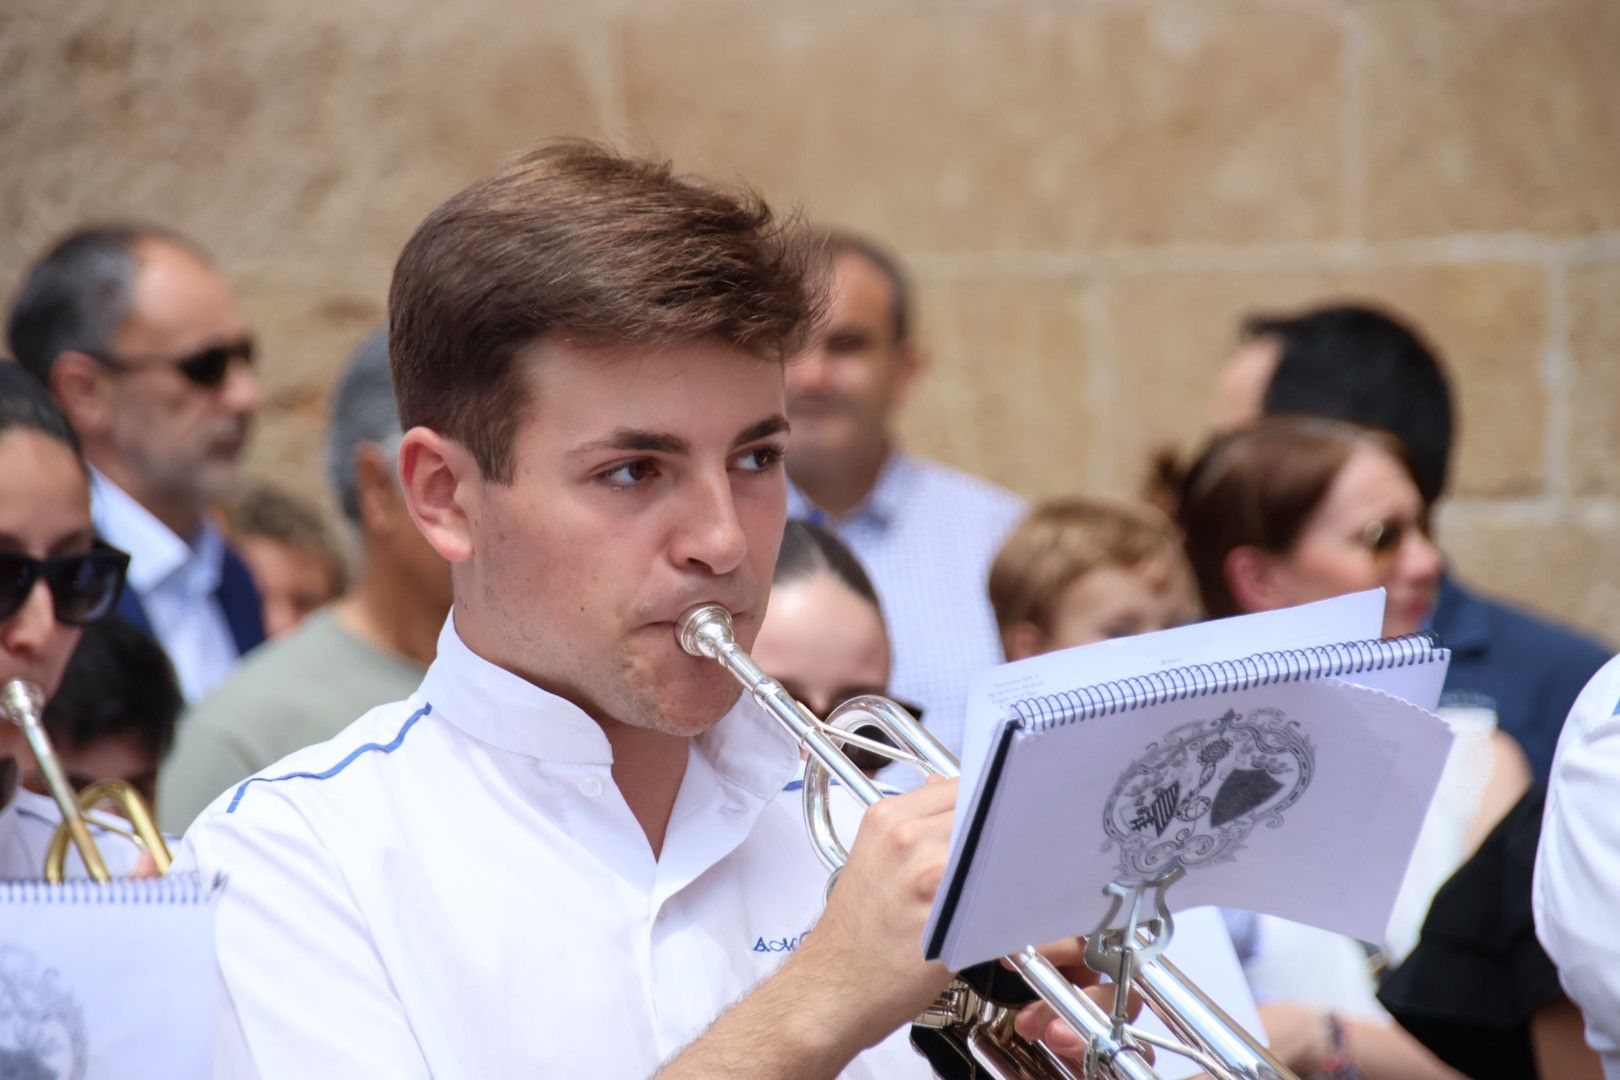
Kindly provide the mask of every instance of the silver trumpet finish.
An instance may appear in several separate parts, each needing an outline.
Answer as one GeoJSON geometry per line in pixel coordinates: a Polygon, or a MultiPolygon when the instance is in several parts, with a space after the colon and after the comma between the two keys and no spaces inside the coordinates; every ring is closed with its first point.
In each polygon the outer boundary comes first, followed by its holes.
{"type": "MultiPolygon", "coordinates": [[[[1134,970],[1132,984],[1183,1043],[1172,1043],[1125,1027],[1075,986],[1032,946],[1004,958],[1035,994],[1082,1036],[1090,1050],[1080,1073],[1041,1046],[1018,1038],[1010,1029],[1010,1011],[980,999],[959,981],[917,1023],[925,1027],[975,1022],[965,1040],[982,1069],[997,1080],[1063,1080],[1081,1075],[1119,1080],[1158,1080],[1144,1047],[1150,1043],[1198,1062],[1215,1080],[1296,1080],[1293,1074],[1166,961],[1154,961],[1134,970]]],[[[701,605],[687,612],[678,623],[678,639],[685,652],[717,661],[809,751],[804,794],[805,822],[818,857],[836,874],[849,856],[828,814],[828,787],[833,776],[868,806],[884,797],[880,789],[840,750],[840,743],[859,745],[949,779],[960,775],[957,760],[912,716],[888,698],[864,695],[842,704],[822,722],[761,669],[736,643],[729,613],[718,605],[701,605]],[[900,749],[851,735],[853,728],[878,726],[900,749]]]]}

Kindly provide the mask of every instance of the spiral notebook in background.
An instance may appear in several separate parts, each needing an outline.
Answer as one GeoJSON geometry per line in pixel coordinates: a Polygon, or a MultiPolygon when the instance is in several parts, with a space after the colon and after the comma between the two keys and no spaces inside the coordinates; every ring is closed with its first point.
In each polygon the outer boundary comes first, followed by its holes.
{"type": "Polygon", "coordinates": [[[928,955],[959,968],[1037,942],[1089,931],[1106,911],[1105,884],[1149,880],[1179,863],[1188,873],[1168,895],[1173,909],[1212,904],[1261,911],[1370,940],[1380,937],[1451,742],[1451,728],[1433,713],[1450,655],[1429,637],[1374,641],[1382,620],[1382,590],[1287,610],[1222,620],[1075,650],[997,669],[976,681],[969,713],[962,791],[951,857],[923,944],[928,955]],[[1062,689],[1064,670],[1079,675],[1062,689]]]}
{"type": "Polygon", "coordinates": [[[0,882],[0,1076],[42,1076],[73,1080],[140,1078],[187,1080],[211,1076],[217,994],[213,930],[214,905],[222,884],[183,874],[160,879],[98,883],[0,882]]]}

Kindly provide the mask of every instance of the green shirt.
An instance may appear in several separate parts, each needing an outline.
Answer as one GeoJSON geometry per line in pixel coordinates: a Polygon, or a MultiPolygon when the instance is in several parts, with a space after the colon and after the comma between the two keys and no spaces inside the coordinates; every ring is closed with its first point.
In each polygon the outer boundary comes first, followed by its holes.
{"type": "Polygon", "coordinates": [[[402,656],[376,648],[345,630],[328,607],[313,613],[291,632],[253,651],[223,682],[182,718],[175,746],[159,774],[157,812],[164,830],[179,833],[222,792],[296,750],[328,740],[368,710],[409,696],[418,687],[426,670],[402,656]]]}

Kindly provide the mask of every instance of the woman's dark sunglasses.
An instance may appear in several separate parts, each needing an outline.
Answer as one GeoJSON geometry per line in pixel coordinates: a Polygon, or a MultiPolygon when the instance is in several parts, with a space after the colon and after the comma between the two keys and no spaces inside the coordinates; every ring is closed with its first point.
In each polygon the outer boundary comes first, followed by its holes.
{"type": "Polygon", "coordinates": [[[10,617],[23,606],[37,581],[44,579],[52,596],[56,621],[68,625],[80,625],[100,619],[112,610],[120,594],[129,560],[127,553],[103,544],[99,544],[89,552],[40,560],[18,553],[0,553],[0,618],[10,617]]]}
{"type": "Polygon", "coordinates": [[[1398,552],[1407,536],[1414,530],[1428,536],[1428,522],[1425,518],[1411,523],[1391,518],[1371,522],[1363,530],[1358,542],[1376,559],[1381,560],[1391,558],[1398,552]]]}
{"type": "MultiPolygon", "coordinates": [[[[249,364],[253,363],[255,347],[250,339],[208,347],[176,360],[170,359],[167,363],[178,370],[187,380],[200,387],[213,388],[222,384],[229,370],[232,360],[239,359],[249,364]]],[[[134,363],[132,358],[117,358],[107,355],[81,350],[111,370],[123,373],[147,369],[145,365],[134,363]]]]}

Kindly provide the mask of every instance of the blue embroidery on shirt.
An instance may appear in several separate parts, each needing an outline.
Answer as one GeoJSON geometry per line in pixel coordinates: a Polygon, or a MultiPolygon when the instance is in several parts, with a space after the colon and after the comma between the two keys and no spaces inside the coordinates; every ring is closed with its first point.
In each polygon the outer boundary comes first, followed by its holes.
{"type": "Polygon", "coordinates": [[[797,936],[767,939],[759,936],[751,951],[763,953],[792,952],[809,936],[810,930],[797,936]]]}
{"type": "Polygon", "coordinates": [[[420,718],[431,712],[432,704],[427,704],[408,718],[395,737],[386,744],[368,743],[356,748],[334,766],[320,773],[306,772],[292,773],[277,777],[251,777],[240,785],[227,808],[226,814],[234,813],[249,785],[255,782],[270,783],[293,779],[305,779],[322,780],[332,778],[365,753],[372,751],[379,751],[386,754],[398,749],[408,732],[420,718]]]}

